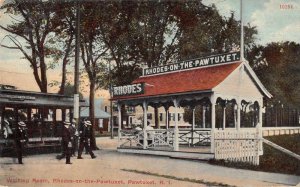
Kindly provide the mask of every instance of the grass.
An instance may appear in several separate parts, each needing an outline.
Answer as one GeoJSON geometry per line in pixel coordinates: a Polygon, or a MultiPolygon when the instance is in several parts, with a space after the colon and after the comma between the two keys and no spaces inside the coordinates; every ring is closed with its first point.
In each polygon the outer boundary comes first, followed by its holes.
{"type": "Polygon", "coordinates": [[[210,182],[202,180],[186,178],[184,178],[168,175],[164,175],[156,173],[149,172],[145,171],[136,170],[128,169],[120,169],[123,171],[136,173],[141,174],[153,176],[166,178],[169,179],[181,181],[190,182],[199,184],[203,184],[209,186],[216,186],[227,187],[231,187],[231,185],[225,184],[224,183],[210,182]]]}
{"type": "MultiPolygon", "coordinates": [[[[280,173],[296,175],[300,176],[300,161],[297,159],[277,150],[272,147],[265,144],[263,145],[264,153],[260,158],[260,166],[254,166],[246,163],[242,163],[230,162],[223,160],[215,160],[213,159],[208,162],[212,164],[243,169],[247,169],[260,171],[280,173]]],[[[285,135],[266,137],[265,138],[299,155],[300,155],[300,134],[295,135],[285,135]]]]}

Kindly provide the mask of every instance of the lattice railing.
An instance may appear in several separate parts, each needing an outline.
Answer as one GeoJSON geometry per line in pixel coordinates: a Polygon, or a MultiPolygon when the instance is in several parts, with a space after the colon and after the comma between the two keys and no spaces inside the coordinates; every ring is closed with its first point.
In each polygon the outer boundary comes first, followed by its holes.
{"type": "Polygon", "coordinates": [[[215,154],[215,159],[222,159],[231,161],[236,162],[247,162],[255,165],[259,165],[259,153],[260,145],[259,147],[260,142],[259,135],[255,128],[251,131],[240,131],[234,130],[226,131],[228,130],[222,131],[220,131],[216,130],[214,134],[215,154]]]}
{"type": "Polygon", "coordinates": [[[157,129],[153,130],[146,130],[148,139],[148,146],[146,147],[151,148],[164,147],[173,148],[174,134],[174,129],[157,129]]]}
{"type": "MultiPolygon", "coordinates": [[[[174,129],[157,129],[153,130],[146,130],[147,136],[146,143],[146,147],[149,148],[166,148],[170,149],[171,147],[173,150],[174,133],[174,129]]],[[[120,147],[143,148],[144,138],[144,132],[142,129],[141,131],[132,129],[133,130],[121,130],[121,134],[120,138],[121,144],[120,142],[120,147]]]]}
{"type": "Polygon", "coordinates": [[[179,129],[179,144],[187,144],[190,146],[202,145],[206,145],[210,144],[211,134],[211,130],[209,129],[179,129]]]}
{"type": "Polygon", "coordinates": [[[122,130],[120,131],[121,135],[120,138],[121,144],[120,142],[120,147],[143,147],[143,142],[140,140],[143,140],[143,131],[141,131],[132,129],[130,130],[122,130]]]}

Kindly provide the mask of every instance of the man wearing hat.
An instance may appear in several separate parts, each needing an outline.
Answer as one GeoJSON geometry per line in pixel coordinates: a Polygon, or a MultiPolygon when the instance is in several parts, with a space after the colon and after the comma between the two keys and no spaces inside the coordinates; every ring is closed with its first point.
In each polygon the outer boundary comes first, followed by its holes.
{"type": "Polygon", "coordinates": [[[24,144],[28,142],[27,130],[26,125],[23,121],[19,121],[21,122],[18,122],[18,125],[14,132],[15,137],[16,153],[17,151],[18,162],[19,164],[23,164],[22,160],[24,144]]]}
{"type": "Polygon", "coordinates": [[[76,121],[73,119],[71,124],[69,128],[70,128],[71,136],[72,147],[71,151],[71,155],[74,156],[75,156],[75,151],[78,150],[78,132],[75,125],[76,121]]]}
{"type": "Polygon", "coordinates": [[[62,140],[63,148],[65,153],[66,159],[66,164],[73,164],[70,161],[72,147],[71,134],[70,126],[70,122],[68,122],[64,121],[63,124],[64,124],[62,136],[62,140]]]}
{"type": "Polygon", "coordinates": [[[79,146],[78,155],[77,159],[84,159],[81,157],[83,149],[85,146],[90,155],[92,159],[96,158],[96,157],[92,151],[91,146],[90,148],[90,143],[92,136],[92,124],[89,120],[86,120],[82,121],[79,131],[80,142],[79,146]]]}

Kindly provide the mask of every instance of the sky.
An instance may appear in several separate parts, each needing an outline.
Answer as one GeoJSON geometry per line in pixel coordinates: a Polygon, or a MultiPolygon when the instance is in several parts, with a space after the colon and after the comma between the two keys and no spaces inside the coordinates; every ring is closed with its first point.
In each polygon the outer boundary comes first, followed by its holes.
{"type": "MultiPolygon", "coordinates": [[[[243,0],[243,18],[245,24],[249,23],[253,26],[256,26],[258,31],[257,39],[257,43],[264,45],[271,42],[290,41],[294,41],[300,44],[300,0],[243,0]]],[[[6,49],[0,46],[0,70],[5,71],[10,71],[24,73],[31,73],[31,70],[27,61],[21,59],[22,54],[16,50],[6,49]]],[[[207,5],[215,4],[217,8],[223,16],[229,17],[232,11],[235,12],[235,16],[238,21],[240,18],[240,0],[203,0],[203,3],[207,5]]],[[[0,45],[7,44],[8,40],[4,37],[8,34],[1,30],[0,31],[0,45]]],[[[0,15],[0,24],[6,24],[12,21],[1,12],[0,15]]],[[[58,72],[52,71],[50,76],[59,76],[58,72]]],[[[1,5],[5,0],[0,0],[1,5]]]]}

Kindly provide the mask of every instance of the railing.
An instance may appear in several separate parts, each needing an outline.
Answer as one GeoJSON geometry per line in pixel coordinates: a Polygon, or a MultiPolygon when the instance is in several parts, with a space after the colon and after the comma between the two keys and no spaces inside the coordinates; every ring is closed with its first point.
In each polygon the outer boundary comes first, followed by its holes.
{"type": "Polygon", "coordinates": [[[300,127],[264,127],[262,128],[263,132],[263,136],[270,136],[281,135],[296,134],[300,134],[300,127]]]}
{"type": "Polygon", "coordinates": [[[130,130],[122,130],[120,131],[121,135],[120,138],[121,144],[120,142],[120,147],[143,147],[143,142],[140,140],[143,140],[143,131],[141,131],[132,129],[130,130]]]}
{"type": "Polygon", "coordinates": [[[211,129],[179,129],[179,144],[187,144],[190,146],[204,145],[208,145],[210,144],[211,134],[211,129]]]}
{"type": "Polygon", "coordinates": [[[215,131],[214,135],[215,147],[214,145],[215,153],[215,159],[223,159],[236,162],[246,162],[250,163],[254,165],[259,165],[260,143],[258,131],[255,129],[251,130],[253,131],[246,130],[248,131],[242,131],[232,130],[228,131],[226,130],[222,131],[218,130],[215,131]]]}
{"type": "MultiPolygon", "coordinates": [[[[154,130],[146,130],[147,135],[146,148],[162,148],[173,149],[174,134],[174,130],[172,129],[167,129],[169,130],[163,129],[158,129],[154,130]]],[[[120,142],[121,140],[120,147],[126,148],[124,147],[135,148],[143,148],[144,140],[144,131],[142,130],[136,130],[132,129],[130,130],[121,130],[120,142]]]]}
{"type": "Polygon", "coordinates": [[[148,148],[159,148],[157,147],[164,148],[172,148],[173,150],[174,133],[174,129],[156,129],[154,130],[146,130],[148,139],[148,148]]]}

